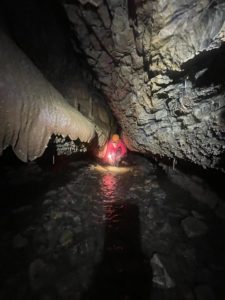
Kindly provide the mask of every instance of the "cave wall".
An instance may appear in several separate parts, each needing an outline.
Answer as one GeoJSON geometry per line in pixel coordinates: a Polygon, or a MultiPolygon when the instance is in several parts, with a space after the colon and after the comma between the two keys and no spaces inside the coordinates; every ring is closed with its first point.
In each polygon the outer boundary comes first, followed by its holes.
{"type": "Polygon", "coordinates": [[[85,54],[88,63],[98,78],[99,86],[104,93],[123,130],[124,139],[131,150],[167,157],[173,159],[182,159],[206,167],[223,169],[225,126],[224,118],[225,110],[224,84],[225,80],[225,5],[224,1],[196,0],[167,1],[161,0],[154,1],[130,0],[119,1],[111,0],[85,0],[73,1],[61,0],[72,26],[74,33],[74,47],[79,49],[85,54]]]}

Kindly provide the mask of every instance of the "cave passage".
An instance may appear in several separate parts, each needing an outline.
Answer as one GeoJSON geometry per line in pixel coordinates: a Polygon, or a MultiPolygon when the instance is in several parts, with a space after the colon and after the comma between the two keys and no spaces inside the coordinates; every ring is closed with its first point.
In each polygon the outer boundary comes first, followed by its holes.
{"type": "Polygon", "coordinates": [[[160,299],[224,299],[225,295],[224,281],[225,275],[225,244],[224,237],[225,221],[221,199],[206,184],[200,177],[188,176],[171,169],[166,173],[147,159],[130,153],[129,159],[131,171],[123,174],[106,171],[101,172],[94,168],[95,162],[87,160],[60,159],[51,170],[44,170],[35,162],[24,164],[1,164],[1,211],[0,226],[1,230],[0,241],[0,271],[1,277],[0,300],[12,299],[79,300],[107,299],[111,300],[148,299],[156,300],[160,299]]]}
{"type": "MultiPolygon", "coordinates": [[[[225,96],[224,81],[225,33],[224,29],[225,9],[223,1],[188,1],[160,1],[38,0],[7,1],[2,0],[0,7],[0,155],[9,145],[19,159],[26,163],[5,160],[6,156],[0,158],[0,300],[212,300],[225,300],[225,207],[223,182],[218,192],[212,189],[205,177],[189,172],[183,173],[176,169],[177,165],[188,169],[190,163],[201,168],[224,171],[225,151],[225,96]],[[102,148],[112,133],[119,131],[129,150],[154,156],[162,164],[158,167],[145,157],[130,153],[128,159],[129,163],[127,172],[114,172],[81,155],[87,150],[102,148]],[[51,154],[41,158],[42,162],[35,159],[42,156],[47,147],[51,154]],[[170,167],[163,165],[162,157],[170,162],[170,167]],[[52,151],[60,156],[52,162],[52,151]],[[80,155],[79,159],[64,155],[80,155]]],[[[211,183],[214,189],[218,186],[216,176],[211,183]]]]}

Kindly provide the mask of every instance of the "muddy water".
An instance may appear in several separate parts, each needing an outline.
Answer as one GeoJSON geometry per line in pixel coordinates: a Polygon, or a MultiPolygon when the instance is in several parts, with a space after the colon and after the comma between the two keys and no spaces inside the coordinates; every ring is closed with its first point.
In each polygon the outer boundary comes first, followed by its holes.
{"type": "Polygon", "coordinates": [[[77,300],[107,299],[111,300],[148,299],[166,299],[190,300],[225,299],[225,242],[224,237],[225,227],[224,208],[222,200],[199,178],[191,178],[171,170],[169,174],[163,172],[144,158],[134,156],[129,160],[131,169],[123,172],[98,168],[93,162],[85,161],[61,160],[50,170],[44,171],[35,163],[16,167],[5,166],[1,172],[1,191],[3,196],[1,203],[0,272],[1,276],[0,299],[77,300]]]}

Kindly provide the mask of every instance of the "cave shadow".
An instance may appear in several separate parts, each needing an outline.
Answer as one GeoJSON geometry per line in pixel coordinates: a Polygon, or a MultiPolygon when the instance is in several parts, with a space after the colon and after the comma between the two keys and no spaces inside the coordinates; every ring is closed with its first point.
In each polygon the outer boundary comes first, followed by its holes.
{"type": "Polygon", "coordinates": [[[98,141],[96,139],[94,145],[91,144],[89,151],[84,153],[82,152],[75,153],[69,156],[67,155],[57,155],[54,139],[54,134],[49,141],[47,147],[41,157],[32,162],[22,162],[15,154],[11,146],[5,149],[0,159],[0,187],[1,193],[0,212],[0,216],[9,214],[14,210],[27,205],[40,204],[43,196],[49,189],[55,189],[63,186],[71,180],[72,172],[77,171],[90,164],[93,159],[90,149],[92,150],[91,146],[96,147],[98,141]]]}
{"type": "Polygon", "coordinates": [[[110,204],[110,214],[114,214],[117,218],[116,222],[110,219],[105,222],[105,235],[103,255],[103,259],[97,266],[93,274],[92,281],[89,289],[82,298],[82,300],[99,300],[103,299],[112,300],[150,300],[152,277],[152,272],[149,258],[143,254],[141,247],[139,211],[137,205],[126,202],[123,206],[115,202],[110,204]]]}
{"type": "Polygon", "coordinates": [[[23,162],[17,158],[13,151],[11,147],[9,147],[3,151],[3,154],[0,159],[0,187],[1,193],[0,212],[0,216],[7,214],[14,210],[26,205],[30,205],[40,198],[43,193],[49,188],[50,179],[47,173],[43,173],[38,170],[32,162],[31,164],[23,162]]]}
{"type": "Polygon", "coordinates": [[[71,181],[71,174],[74,169],[77,171],[85,166],[89,164],[90,159],[87,154],[80,153],[69,156],[63,155],[57,157],[54,147],[50,141],[43,155],[33,162],[23,162],[17,158],[11,146],[4,150],[3,154],[0,158],[0,188],[1,192],[0,213],[0,217],[12,219],[9,223],[10,228],[15,228],[17,231],[22,225],[24,226],[38,216],[38,210],[41,209],[41,204],[44,198],[43,197],[49,190],[56,189],[71,181]],[[29,214],[24,212],[26,216],[21,222],[18,213],[18,218],[10,216],[16,211],[27,207],[29,210],[29,214]],[[52,161],[53,155],[55,155],[55,162],[52,161]]]}
{"type": "Polygon", "coordinates": [[[214,49],[209,52],[208,51],[204,51],[197,56],[193,59],[183,64],[182,67],[186,72],[189,76],[192,82],[194,82],[196,87],[200,87],[201,88],[210,86],[211,84],[216,85],[222,85],[224,90],[225,70],[225,43],[221,43],[223,44],[218,48],[214,49]],[[199,76],[196,76],[198,72],[199,72],[199,76]],[[202,72],[202,75],[200,75],[200,72],[202,72]]]}

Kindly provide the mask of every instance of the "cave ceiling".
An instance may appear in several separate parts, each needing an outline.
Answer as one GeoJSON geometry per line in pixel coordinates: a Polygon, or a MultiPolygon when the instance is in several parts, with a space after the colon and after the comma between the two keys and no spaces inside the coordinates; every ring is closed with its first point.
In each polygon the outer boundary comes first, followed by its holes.
{"type": "MultiPolygon", "coordinates": [[[[112,123],[112,119],[103,103],[108,103],[122,130],[122,136],[130,150],[159,157],[167,157],[173,162],[177,160],[184,160],[206,168],[224,169],[225,131],[225,1],[199,0],[173,0],[169,1],[161,0],[154,1],[130,0],[58,0],[68,22],[70,33],[66,39],[70,40],[74,55],[80,55],[85,62],[85,66],[76,66],[76,76],[63,81],[59,74],[67,74],[65,70],[68,66],[68,62],[64,63],[64,72],[59,68],[56,61],[52,64],[58,71],[58,76],[52,76],[57,72],[52,72],[50,67],[47,72],[43,67],[47,61],[41,63],[32,58],[28,50],[23,49],[48,80],[61,94],[65,101],[86,118],[87,124],[91,123],[90,131],[86,138],[87,142],[93,139],[97,130],[100,144],[104,144],[110,133],[112,123]],[[93,103],[97,103],[94,110],[97,112],[93,118],[93,103]],[[80,78],[77,74],[85,73],[80,78]],[[88,83],[87,77],[91,78],[88,83]]],[[[61,39],[57,44],[51,39],[52,48],[63,43],[61,39]]],[[[64,36],[62,31],[59,36],[64,36]]]]}

